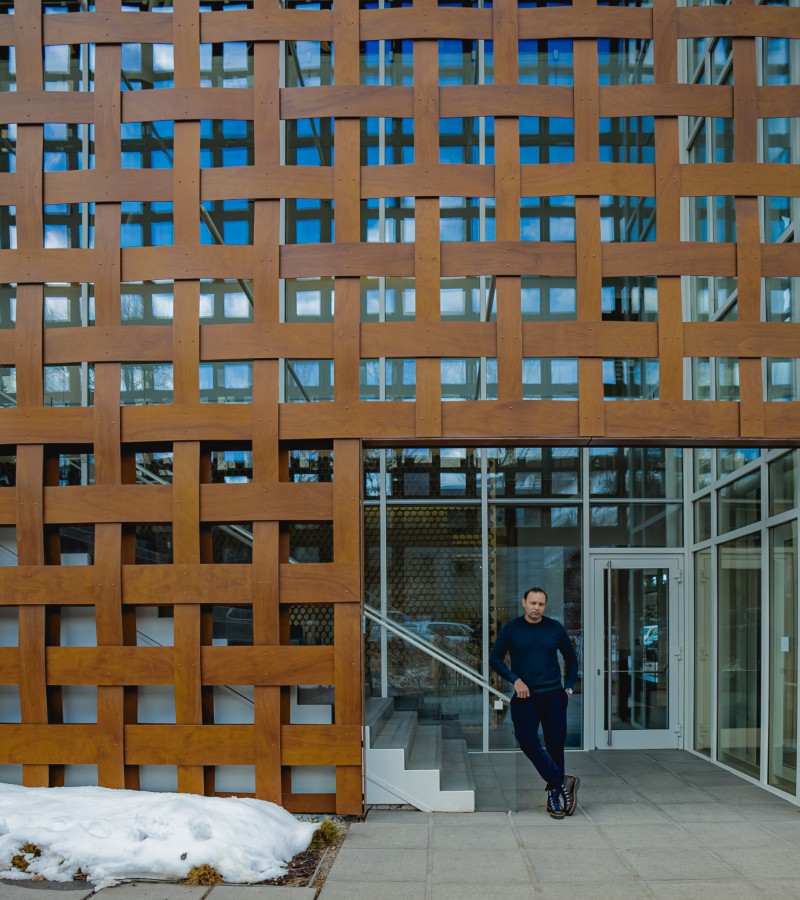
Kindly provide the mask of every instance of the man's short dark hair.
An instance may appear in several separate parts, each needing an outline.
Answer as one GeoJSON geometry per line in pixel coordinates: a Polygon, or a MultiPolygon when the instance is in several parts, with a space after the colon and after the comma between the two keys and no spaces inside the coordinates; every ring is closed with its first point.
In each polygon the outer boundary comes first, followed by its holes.
{"type": "Polygon", "coordinates": [[[526,590],[522,598],[526,598],[531,593],[541,593],[545,598],[545,602],[547,602],[548,598],[547,592],[541,587],[537,586],[533,586],[526,590]]]}

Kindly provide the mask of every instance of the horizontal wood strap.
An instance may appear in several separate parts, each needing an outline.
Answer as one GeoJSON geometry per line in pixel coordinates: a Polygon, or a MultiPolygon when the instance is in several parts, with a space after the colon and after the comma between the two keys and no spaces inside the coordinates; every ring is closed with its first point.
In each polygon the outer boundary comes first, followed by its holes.
{"type": "Polygon", "coordinates": [[[327,646],[253,647],[201,647],[202,683],[210,685],[243,684],[268,685],[333,684],[333,648],[327,646]]]}
{"type": "MultiPolygon", "coordinates": [[[[130,765],[251,765],[255,762],[255,731],[249,725],[126,725],[124,729],[125,747],[125,764],[130,765]]],[[[282,725],[281,730],[281,765],[357,765],[361,764],[361,726],[349,725],[282,725]]]]}
{"type": "Polygon", "coordinates": [[[101,745],[101,731],[96,724],[0,724],[0,762],[10,764],[55,764],[60,765],[97,764],[101,745]]]}
{"type": "Polygon", "coordinates": [[[172,647],[151,647],[109,646],[97,647],[72,646],[68,647],[50,647],[46,649],[47,683],[51,685],[165,685],[174,683],[174,655],[172,647]]]}

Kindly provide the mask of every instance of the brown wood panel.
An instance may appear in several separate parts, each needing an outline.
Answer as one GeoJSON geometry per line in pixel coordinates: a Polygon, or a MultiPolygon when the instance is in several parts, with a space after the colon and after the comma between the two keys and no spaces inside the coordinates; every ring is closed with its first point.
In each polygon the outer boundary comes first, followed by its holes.
{"type": "Polygon", "coordinates": [[[765,433],[773,440],[789,441],[792,446],[800,432],[800,403],[791,402],[789,403],[777,403],[765,404],[764,418],[765,422],[765,433]]]}
{"type": "MultiPolygon", "coordinates": [[[[80,361],[103,363],[108,360],[129,361],[162,361],[170,359],[172,353],[171,328],[156,326],[117,326],[95,328],[92,341],[87,341],[87,331],[82,327],[50,329],[44,330],[44,362],[48,364],[62,364],[80,361]]],[[[117,309],[120,302],[117,297],[117,309]]],[[[119,369],[117,365],[117,382],[119,369]]]]}
{"type": "Polygon", "coordinates": [[[205,484],[200,487],[200,517],[202,521],[219,522],[262,520],[325,520],[331,518],[332,508],[333,485],[324,483],[278,483],[254,483],[245,484],[205,484]]]}
{"type": "Polygon", "coordinates": [[[361,195],[365,198],[376,198],[392,196],[405,196],[428,197],[453,196],[494,197],[495,174],[493,165],[452,165],[431,163],[426,165],[409,164],[363,167],[361,171],[362,190],[361,195]]]}
{"type": "Polygon", "coordinates": [[[337,813],[336,798],[336,793],[324,794],[320,793],[296,793],[283,793],[279,801],[286,810],[295,814],[308,813],[337,813]]]}
{"type": "Polygon", "coordinates": [[[243,167],[204,169],[200,174],[202,200],[212,200],[245,197],[256,199],[302,198],[306,197],[328,199],[334,197],[334,181],[333,168],[329,166],[318,167],[285,165],[276,162],[266,169],[253,167],[243,167]]]}
{"type": "MultiPolygon", "coordinates": [[[[61,364],[79,361],[102,363],[111,360],[118,362],[133,361],[137,362],[166,361],[172,358],[172,329],[164,326],[114,326],[92,328],[92,340],[88,342],[86,329],[81,327],[69,327],[44,330],[44,362],[48,364],[61,364]]],[[[119,298],[117,294],[115,306],[119,309],[119,298]]],[[[115,406],[119,406],[118,396],[115,406]]],[[[117,382],[119,377],[117,365],[117,382]]]]}
{"type": "Polygon", "coordinates": [[[677,403],[666,401],[615,401],[607,403],[605,412],[606,426],[611,433],[629,438],[635,435],[646,438],[650,437],[660,441],[665,437],[678,443],[690,442],[699,438],[707,442],[725,439],[735,439],[739,436],[738,405],[733,403],[694,401],[684,401],[677,403]]]}
{"type": "Polygon", "coordinates": [[[759,6],[754,10],[748,6],[733,5],[721,7],[684,7],[676,9],[678,38],[717,36],[748,37],[769,36],[792,37],[800,37],[800,21],[790,8],[782,8],[775,6],[759,6]]]}
{"type": "Polygon", "coordinates": [[[442,437],[450,439],[468,434],[491,440],[509,440],[524,439],[534,434],[544,439],[568,438],[574,441],[578,436],[578,404],[555,401],[527,401],[505,402],[466,401],[455,403],[444,403],[442,413],[442,437]]]}
{"type": "Polygon", "coordinates": [[[129,200],[168,201],[172,199],[172,179],[170,169],[148,169],[138,170],[117,168],[103,171],[94,170],[50,172],[44,176],[44,203],[49,204],[75,203],[87,201],[104,202],[120,202],[129,200]]]}
{"type": "Polygon", "coordinates": [[[783,85],[779,86],[760,86],[756,88],[756,95],[757,113],[760,118],[787,116],[795,115],[800,106],[800,85],[783,85]]]}
{"type": "Polygon", "coordinates": [[[793,196],[800,194],[800,165],[789,165],[757,163],[755,161],[723,164],[704,164],[684,165],[680,166],[680,192],[684,196],[729,195],[735,185],[736,196],[756,197],[760,195],[793,196]]]}
{"type": "Polygon", "coordinates": [[[390,276],[408,276],[414,274],[414,247],[410,245],[368,244],[357,243],[329,245],[285,245],[280,248],[280,272],[282,277],[287,278],[339,275],[345,276],[372,275],[377,272],[390,276]]]}
{"type": "Polygon", "coordinates": [[[203,725],[181,724],[167,725],[125,725],[125,760],[127,765],[175,765],[192,768],[207,765],[245,765],[254,763],[253,729],[246,725],[203,725]]]}
{"type": "Polygon", "coordinates": [[[213,565],[194,563],[169,565],[124,565],[122,571],[122,595],[124,604],[160,605],[167,600],[170,604],[215,603],[226,604],[249,603],[251,594],[251,566],[232,564],[213,565]]]}
{"type": "MultiPolygon", "coordinates": [[[[498,83],[493,85],[444,86],[439,89],[440,113],[443,117],[462,117],[480,115],[493,115],[497,117],[540,116],[571,117],[573,112],[573,91],[572,87],[552,85],[505,84],[498,83]]],[[[498,57],[496,65],[501,64],[498,57]]]]}
{"type": "Polygon", "coordinates": [[[419,3],[412,8],[402,8],[389,11],[360,11],[360,36],[362,40],[390,39],[396,37],[421,39],[432,38],[491,39],[492,35],[491,9],[458,9],[439,7],[432,5],[421,7],[419,3]]]}
{"type": "MultiPolygon", "coordinates": [[[[3,762],[13,764],[23,764],[23,771],[29,768],[46,772],[49,764],[94,764],[98,762],[97,726],[92,724],[27,724],[0,724],[0,752],[3,762]]],[[[36,784],[24,780],[26,786],[48,787],[48,783],[36,784]]]]}
{"type": "Polygon", "coordinates": [[[16,488],[6,486],[4,490],[0,492],[0,524],[7,525],[16,523],[17,505],[16,488]]]}
{"type": "Polygon", "coordinates": [[[322,601],[335,604],[359,602],[361,594],[360,587],[360,567],[357,563],[343,562],[310,564],[280,563],[280,604],[318,604],[322,601]]]}
{"type": "Polygon", "coordinates": [[[413,88],[403,86],[340,84],[337,79],[337,84],[319,87],[311,86],[284,88],[280,90],[280,119],[292,119],[321,116],[333,116],[337,118],[357,118],[371,116],[411,117],[413,113],[413,88]]]}
{"type": "Polygon", "coordinates": [[[796,323],[760,323],[736,321],[686,323],[683,325],[684,343],[684,352],[687,357],[729,356],[736,357],[790,357],[795,355],[800,341],[800,326],[796,323]]]}
{"type": "Polygon", "coordinates": [[[282,406],[280,412],[281,438],[286,440],[319,439],[325,440],[330,437],[356,437],[364,435],[390,440],[413,435],[414,429],[415,404],[402,402],[380,403],[360,402],[340,404],[289,404],[282,406]]]}
{"type": "Polygon", "coordinates": [[[21,90],[3,93],[3,119],[9,122],[15,122],[19,124],[38,124],[55,121],[70,123],[87,123],[95,120],[95,101],[93,95],[87,93],[41,92],[41,89],[21,90]]]}
{"type": "Polygon", "coordinates": [[[358,401],[360,392],[360,367],[361,351],[359,339],[360,335],[360,280],[356,278],[336,278],[336,303],[334,319],[334,345],[335,397],[337,401],[358,401]]]}
{"type": "MultiPolygon", "coordinates": [[[[158,247],[134,247],[122,249],[122,280],[127,281],[152,280],[172,277],[176,280],[205,278],[252,277],[253,265],[253,246],[236,246],[194,245],[177,245],[158,247]]],[[[62,251],[46,251],[52,253],[62,251]]]]}
{"type": "Polygon", "coordinates": [[[118,522],[131,521],[131,515],[137,521],[151,523],[170,521],[172,512],[171,505],[173,490],[170,486],[148,485],[89,485],[68,487],[44,487],[44,521],[53,524],[73,524],[99,522],[118,522]]]}
{"type": "Polygon", "coordinates": [[[230,11],[208,12],[201,14],[201,41],[206,42],[217,42],[229,40],[240,40],[244,32],[252,41],[307,40],[331,40],[333,36],[333,21],[330,11],[312,10],[288,10],[275,5],[260,4],[257,9],[250,11],[237,11],[234,15],[230,11]]]}
{"type": "Polygon", "coordinates": [[[762,269],[762,275],[766,277],[786,275],[800,275],[800,244],[765,244],[761,246],[762,269]]]}
{"type": "Polygon", "coordinates": [[[5,250],[0,253],[0,280],[5,283],[9,282],[24,283],[92,281],[95,273],[95,250],[66,249],[45,249],[38,247],[11,250],[5,250]]]}
{"type": "Polygon", "coordinates": [[[634,9],[576,4],[574,8],[549,8],[521,9],[519,13],[519,30],[521,38],[538,38],[569,37],[588,38],[609,37],[646,38],[652,35],[652,23],[651,10],[646,8],[634,9]]]}
{"type": "Polygon", "coordinates": [[[48,684],[61,685],[143,685],[172,684],[173,670],[173,647],[128,647],[118,646],[72,647],[48,647],[46,653],[47,675],[48,684]]]}
{"type": "Polygon", "coordinates": [[[532,274],[574,276],[576,272],[575,244],[565,243],[548,244],[529,241],[498,241],[490,243],[448,243],[441,246],[441,275],[446,276],[491,274],[504,275],[523,275],[532,274]]]}
{"type": "Polygon", "coordinates": [[[668,116],[687,115],[729,117],[733,115],[733,90],[731,86],[721,85],[666,84],[617,85],[603,86],[599,89],[600,104],[598,109],[602,117],[618,117],[642,115],[668,116]]]}
{"type": "MultiPolygon", "coordinates": [[[[328,323],[282,323],[273,326],[261,327],[255,324],[201,326],[201,358],[210,360],[257,359],[268,351],[272,358],[332,358],[334,350],[334,327],[328,323]]],[[[277,402],[278,390],[276,383],[274,394],[267,398],[270,402],[277,402]]]]}
{"type": "Polygon", "coordinates": [[[679,278],[670,278],[660,277],[657,282],[658,300],[658,346],[659,368],[659,398],[671,402],[680,401],[683,397],[683,365],[685,332],[683,323],[681,283],[679,278]]]}
{"type": "Polygon", "coordinates": [[[172,405],[155,407],[127,407],[121,410],[122,426],[122,440],[126,442],[150,442],[180,440],[248,440],[251,434],[251,410],[245,404],[172,405]]]}
{"type": "Polygon", "coordinates": [[[69,567],[20,564],[13,567],[8,566],[0,567],[0,606],[24,606],[51,603],[56,597],[60,605],[91,605],[94,597],[94,588],[92,567],[69,567]]]}
{"type": "Polygon", "coordinates": [[[603,276],[655,275],[736,275],[736,249],[734,244],[723,243],[681,242],[659,241],[650,243],[604,244],[602,248],[603,276]]]}
{"type": "Polygon", "coordinates": [[[11,408],[0,411],[0,422],[5,441],[18,444],[43,443],[87,443],[91,441],[92,433],[92,411],[87,408],[48,408],[31,409],[11,408]]]}
{"type": "Polygon", "coordinates": [[[203,647],[201,651],[203,683],[209,685],[243,684],[272,685],[327,684],[332,682],[334,675],[334,651],[332,647],[317,646],[265,647],[238,647],[203,647]]]}
{"type": "Polygon", "coordinates": [[[521,191],[523,196],[548,196],[571,195],[596,197],[602,194],[613,194],[623,196],[653,196],[655,192],[655,167],[647,164],[618,164],[591,162],[578,162],[570,164],[542,164],[521,166],[521,191]]]}
{"type": "Polygon", "coordinates": [[[361,724],[342,724],[340,725],[284,725],[281,729],[282,761],[284,765],[344,765],[361,766],[361,724]]]}
{"type": "Polygon", "coordinates": [[[7,685],[18,685],[20,676],[19,653],[18,647],[4,647],[0,649],[0,684],[7,685]]]}
{"type": "Polygon", "coordinates": [[[760,438],[764,436],[765,430],[765,408],[762,363],[760,359],[745,358],[739,360],[739,379],[740,401],[738,405],[740,416],[740,431],[743,437],[754,438],[760,438]]]}
{"type": "Polygon", "coordinates": [[[171,43],[173,38],[171,13],[162,13],[146,12],[133,14],[116,9],[92,12],[72,12],[66,16],[44,16],[44,44],[58,44],[88,42],[99,43],[145,42],[171,43]]]}
{"type": "Polygon", "coordinates": [[[133,122],[169,120],[182,121],[197,121],[201,119],[254,119],[253,90],[248,88],[177,87],[155,90],[127,91],[122,94],[122,122],[133,122]]]}
{"type": "Polygon", "coordinates": [[[658,325],[652,322],[607,322],[599,321],[522,323],[522,352],[524,356],[574,357],[656,357],[658,347],[658,325]]]}
{"type": "Polygon", "coordinates": [[[394,357],[430,357],[463,356],[470,357],[495,355],[496,345],[496,327],[495,323],[463,322],[395,322],[391,323],[364,323],[360,326],[362,338],[362,356],[366,358],[383,356],[394,357]]]}

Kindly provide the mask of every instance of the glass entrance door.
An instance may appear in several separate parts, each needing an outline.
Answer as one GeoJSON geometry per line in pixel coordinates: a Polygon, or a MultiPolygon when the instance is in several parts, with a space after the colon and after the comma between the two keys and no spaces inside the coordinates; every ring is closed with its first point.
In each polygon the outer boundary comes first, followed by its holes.
{"type": "Polygon", "coordinates": [[[594,667],[595,705],[595,746],[599,748],[634,749],[679,747],[680,743],[679,698],[682,653],[678,623],[679,560],[674,557],[649,559],[617,557],[593,559],[594,667]]]}

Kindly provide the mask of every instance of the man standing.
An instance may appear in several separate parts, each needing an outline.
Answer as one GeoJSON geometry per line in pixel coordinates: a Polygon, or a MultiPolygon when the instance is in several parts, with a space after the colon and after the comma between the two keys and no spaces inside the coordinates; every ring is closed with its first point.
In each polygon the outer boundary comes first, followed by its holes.
{"type": "Polygon", "coordinates": [[[521,748],[546,783],[548,812],[553,819],[573,814],[577,805],[578,776],[565,774],[566,709],[578,671],[578,660],[564,626],[557,620],[543,615],[548,598],[542,587],[531,587],[522,598],[523,615],[508,622],[501,629],[490,654],[490,664],[497,673],[514,685],[515,695],[511,701],[511,714],[515,735],[521,748]],[[563,687],[558,657],[560,651],[565,663],[565,674],[563,687]],[[540,725],[544,738],[544,747],[539,738],[540,725]],[[510,653],[510,668],[503,660],[510,653]]]}

